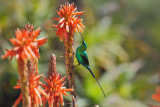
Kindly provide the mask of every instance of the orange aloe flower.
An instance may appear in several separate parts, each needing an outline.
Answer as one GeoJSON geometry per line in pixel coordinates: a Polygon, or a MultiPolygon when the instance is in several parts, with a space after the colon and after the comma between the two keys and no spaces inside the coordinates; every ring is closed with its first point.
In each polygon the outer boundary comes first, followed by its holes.
{"type": "Polygon", "coordinates": [[[82,18],[81,20],[80,17],[84,12],[79,12],[77,11],[77,7],[74,6],[74,3],[69,4],[68,2],[66,3],[64,3],[66,4],[62,6],[63,5],[59,5],[61,6],[60,8],[58,12],[57,10],[57,14],[61,17],[59,18],[52,18],[59,21],[58,25],[53,24],[53,26],[57,28],[56,34],[59,38],[60,36],[60,40],[62,40],[60,41],[67,40],[70,38],[67,36],[72,36],[67,34],[68,33],[69,33],[73,35],[74,32],[76,31],[83,32],[83,30],[85,26],[80,22],[82,22],[82,18]],[[77,16],[78,15],[80,16],[77,16]]]}
{"type": "Polygon", "coordinates": [[[68,89],[63,85],[65,85],[65,81],[64,81],[66,77],[61,78],[61,76],[58,72],[57,74],[56,63],[56,58],[54,54],[52,54],[50,58],[50,61],[48,73],[48,77],[46,78],[44,77],[45,82],[48,84],[44,85],[46,84],[42,84],[42,85],[45,89],[46,94],[47,92],[48,98],[47,97],[43,97],[43,102],[45,107],[46,100],[47,102],[48,100],[49,107],[59,107],[60,103],[62,107],[64,105],[63,96],[64,95],[68,96],[69,95],[65,92],[69,92],[74,90],[72,89],[68,89]]]}
{"type": "Polygon", "coordinates": [[[151,107],[160,107],[160,106],[154,105],[148,105],[151,107]]]}
{"type": "Polygon", "coordinates": [[[2,56],[3,59],[9,57],[10,57],[10,62],[12,59],[14,55],[18,63],[18,71],[20,78],[18,85],[14,88],[20,89],[18,88],[21,88],[21,93],[19,97],[15,103],[15,107],[23,98],[23,106],[25,106],[27,107],[34,104],[34,105],[38,105],[42,104],[41,96],[40,96],[39,92],[43,93],[43,91],[39,89],[38,85],[38,81],[41,76],[36,76],[37,73],[38,75],[38,70],[37,63],[39,56],[40,58],[39,51],[39,47],[47,42],[47,40],[46,38],[36,39],[39,35],[41,31],[40,28],[39,28],[34,31],[34,29],[33,25],[27,24],[22,28],[24,29],[17,29],[15,32],[15,34],[16,38],[14,38],[10,39],[11,44],[12,42],[13,48],[10,50],[6,49],[7,52],[2,56]],[[36,70],[36,74],[35,72],[36,70]]]}
{"type": "MultiPolygon", "coordinates": [[[[156,88],[156,93],[152,95],[152,99],[157,100],[160,104],[160,87],[156,88]]],[[[160,105],[148,105],[151,107],[160,107],[160,105]]]]}
{"type": "MultiPolygon", "coordinates": [[[[68,2],[63,5],[60,5],[60,8],[58,12],[57,10],[57,14],[61,17],[57,18],[52,18],[59,21],[57,25],[53,24],[53,26],[57,28],[56,35],[61,39],[59,40],[64,42],[65,50],[65,61],[67,69],[66,72],[68,77],[69,87],[75,89],[71,92],[72,98],[73,96],[75,100],[76,99],[76,95],[75,86],[76,88],[75,81],[73,71],[74,54],[73,49],[74,33],[77,32],[83,32],[83,30],[85,27],[82,23],[82,19],[80,19],[81,15],[85,12],[78,12],[76,6],[74,6],[74,3],[69,4],[68,2]]],[[[76,103],[74,99],[73,102],[73,106],[76,106],[76,103]]]]}
{"type": "MultiPolygon", "coordinates": [[[[30,102],[32,107],[35,106],[42,106],[42,100],[41,95],[45,96],[46,98],[47,96],[47,95],[43,89],[39,86],[41,83],[39,80],[42,76],[42,74],[37,76],[37,73],[34,73],[32,72],[29,77],[29,84],[30,98],[30,102]]],[[[13,106],[15,107],[21,102],[22,98],[22,93],[20,93],[20,95],[18,99],[16,101],[13,106]]],[[[16,89],[20,89],[21,87],[20,88],[20,83],[19,82],[21,81],[18,81],[17,85],[13,87],[16,89]]]]}
{"type": "MultiPolygon", "coordinates": [[[[56,35],[61,39],[59,40],[64,42],[65,50],[65,61],[67,68],[66,72],[68,77],[69,87],[75,89],[71,92],[72,98],[73,96],[75,100],[76,99],[75,82],[73,71],[74,54],[73,49],[74,33],[77,32],[83,32],[83,30],[85,27],[82,23],[82,19],[80,19],[81,15],[85,12],[78,12],[76,6],[74,6],[74,3],[69,4],[68,2],[63,5],[60,5],[60,8],[58,12],[57,10],[57,14],[61,17],[59,18],[52,18],[59,21],[57,25],[53,24],[53,26],[57,28],[56,35]]],[[[76,106],[76,103],[73,99],[73,106],[76,106]]]]}
{"type": "Polygon", "coordinates": [[[49,107],[52,107],[54,105],[58,105],[56,106],[60,105],[59,103],[59,99],[62,107],[64,104],[63,98],[63,94],[67,96],[69,95],[65,92],[69,91],[73,91],[73,89],[68,89],[64,86],[65,84],[64,80],[65,80],[66,77],[61,78],[60,74],[58,73],[53,73],[52,76],[51,74],[49,79],[44,77],[45,82],[46,80],[47,85],[41,85],[45,88],[47,95],[48,93],[48,98],[49,99],[44,99],[44,103],[46,100],[48,100],[49,107]]]}
{"type": "Polygon", "coordinates": [[[2,56],[2,59],[6,58],[10,56],[10,62],[12,59],[14,55],[17,60],[20,59],[23,61],[27,60],[25,59],[31,59],[29,58],[36,59],[39,57],[39,47],[47,42],[47,39],[45,38],[36,39],[36,37],[38,37],[41,31],[40,28],[39,28],[34,31],[34,29],[33,25],[27,24],[22,28],[24,29],[18,29],[17,27],[17,31],[16,29],[15,34],[16,38],[14,38],[10,39],[10,41],[14,47],[10,50],[6,49],[6,54],[2,56]]]}
{"type": "Polygon", "coordinates": [[[160,104],[160,88],[159,86],[156,90],[156,93],[152,95],[152,99],[159,101],[160,104]]]}

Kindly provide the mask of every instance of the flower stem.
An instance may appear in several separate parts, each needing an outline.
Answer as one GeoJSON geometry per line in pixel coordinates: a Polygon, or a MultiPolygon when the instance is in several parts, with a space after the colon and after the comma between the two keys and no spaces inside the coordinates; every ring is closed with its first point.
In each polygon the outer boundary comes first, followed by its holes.
{"type": "Polygon", "coordinates": [[[23,107],[30,107],[31,103],[30,105],[29,87],[28,74],[28,68],[27,63],[24,63],[20,58],[18,61],[18,70],[20,78],[20,83],[22,95],[23,103],[23,107]]]}
{"type": "MultiPolygon", "coordinates": [[[[56,57],[53,53],[50,57],[50,60],[48,73],[48,77],[49,79],[50,75],[54,75],[52,74],[57,73],[56,62],[56,57]]],[[[54,101],[53,106],[51,103],[52,107],[59,107],[59,101],[57,96],[54,96],[54,101]]],[[[51,80],[52,82],[52,79],[51,80]]],[[[54,92],[54,94],[55,94],[55,93],[54,92]]]]}
{"type": "MultiPolygon", "coordinates": [[[[70,38],[66,41],[64,41],[65,49],[66,52],[65,55],[66,60],[65,61],[67,67],[67,71],[66,71],[68,78],[69,83],[69,87],[74,89],[74,91],[70,92],[73,98],[74,96],[74,99],[76,99],[76,88],[74,76],[73,69],[74,56],[73,51],[73,46],[74,34],[72,33],[66,33],[70,36],[67,36],[70,38]]],[[[73,107],[76,107],[77,103],[76,105],[76,100],[73,100],[72,99],[73,107]]]]}
{"type": "Polygon", "coordinates": [[[31,91],[30,90],[32,89],[33,85],[31,84],[30,83],[31,78],[32,79],[36,72],[37,75],[39,73],[35,70],[39,68],[35,68],[37,67],[37,64],[34,64],[32,60],[29,60],[27,63],[28,76],[29,90],[30,94],[29,92],[30,96],[30,99],[31,107],[38,107],[36,105],[36,101],[34,99],[32,95],[35,94],[31,91]]]}

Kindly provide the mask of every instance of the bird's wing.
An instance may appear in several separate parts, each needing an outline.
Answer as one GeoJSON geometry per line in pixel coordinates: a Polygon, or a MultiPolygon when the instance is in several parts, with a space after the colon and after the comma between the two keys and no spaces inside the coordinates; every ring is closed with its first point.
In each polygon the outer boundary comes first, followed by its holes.
{"type": "Polygon", "coordinates": [[[80,54],[80,55],[84,61],[84,63],[88,65],[89,67],[89,62],[88,58],[87,53],[85,50],[84,52],[80,54]]]}

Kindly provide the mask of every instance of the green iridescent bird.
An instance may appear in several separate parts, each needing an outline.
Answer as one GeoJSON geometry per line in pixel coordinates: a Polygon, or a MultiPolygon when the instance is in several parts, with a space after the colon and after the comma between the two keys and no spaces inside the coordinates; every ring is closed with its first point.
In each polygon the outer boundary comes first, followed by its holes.
{"type": "Polygon", "coordinates": [[[104,95],[104,97],[106,97],[102,88],[95,76],[91,69],[89,65],[89,62],[86,50],[87,49],[87,45],[83,38],[82,34],[80,33],[81,36],[83,41],[82,46],[81,44],[78,48],[77,46],[76,53],[76,57],[79,64],[77,66],[81,64],[83,66],[87,69],[89,70],[93,77],[94,78],[95,78],[102,91],[104,95]]]}

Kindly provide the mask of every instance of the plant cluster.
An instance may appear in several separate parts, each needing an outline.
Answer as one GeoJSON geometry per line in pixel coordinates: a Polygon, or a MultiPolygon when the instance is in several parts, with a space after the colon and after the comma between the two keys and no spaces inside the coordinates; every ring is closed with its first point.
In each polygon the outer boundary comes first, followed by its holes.
{"type": "Polygon", "coordinates": [[[75,83],[73,71],[73,64],[74,58],[73,49],[74,33],[78,31],[83,33],[84,26],[82,23],[82,19],[80,19],[80,16],[85,12],[79,12],[77,11],[77,7],[75,7],[73,3],[69,4],[68,2],[63,5],[63,7],[61,4],[60,10],[56,13],[61,17],[59,18],[52,18],[59,21],[57,25],[53,24],[53,26],[57,28],[56,35],[61,38],[59,40],[64,42],[65,50],[65,56],[66,60],[65,61],[67,69],[66,71],[70,88],[66,88],[65,85],[65,80],[66,76],[65,76],[61,78],[61,75],[57,72],[56,65],[56,56],[53,54],[51,55],[50,60],[48,72],[48,74],[45,78],[42,73],[39,76],[38,64],[38,60],[40,57],[39,48],[47,42],[47,38],[37,38],[40,34],[41,33],[41,29],[39,28],[35,30],[34,31],[34,26],[31,24],[27,24],[21,29],[17,28],[15,32],[15,38],[10,39],[11,44],[12,42],[13,48],[11,49],[6,49],[6,54],[2,55],[2,59],[4,59],[10,57],[10,62],[14,56],[17,62],[18,66],[18,68],[19,78],[15,87],[14,85],[14,89],[21,89],[21,93],[16,101],[13,106],[15,107],[22,101],[24,107],[30,107],[45,106],[47,101],[49,106],[50,107],[56,107],[63,106],[64,104],[63,95],[69,96],[66,92],[71,92],[74,107],[76,106],[76,100],[75,83]],[[42,76],[45,81],[45,83],[39,80],[42,76]]]}

